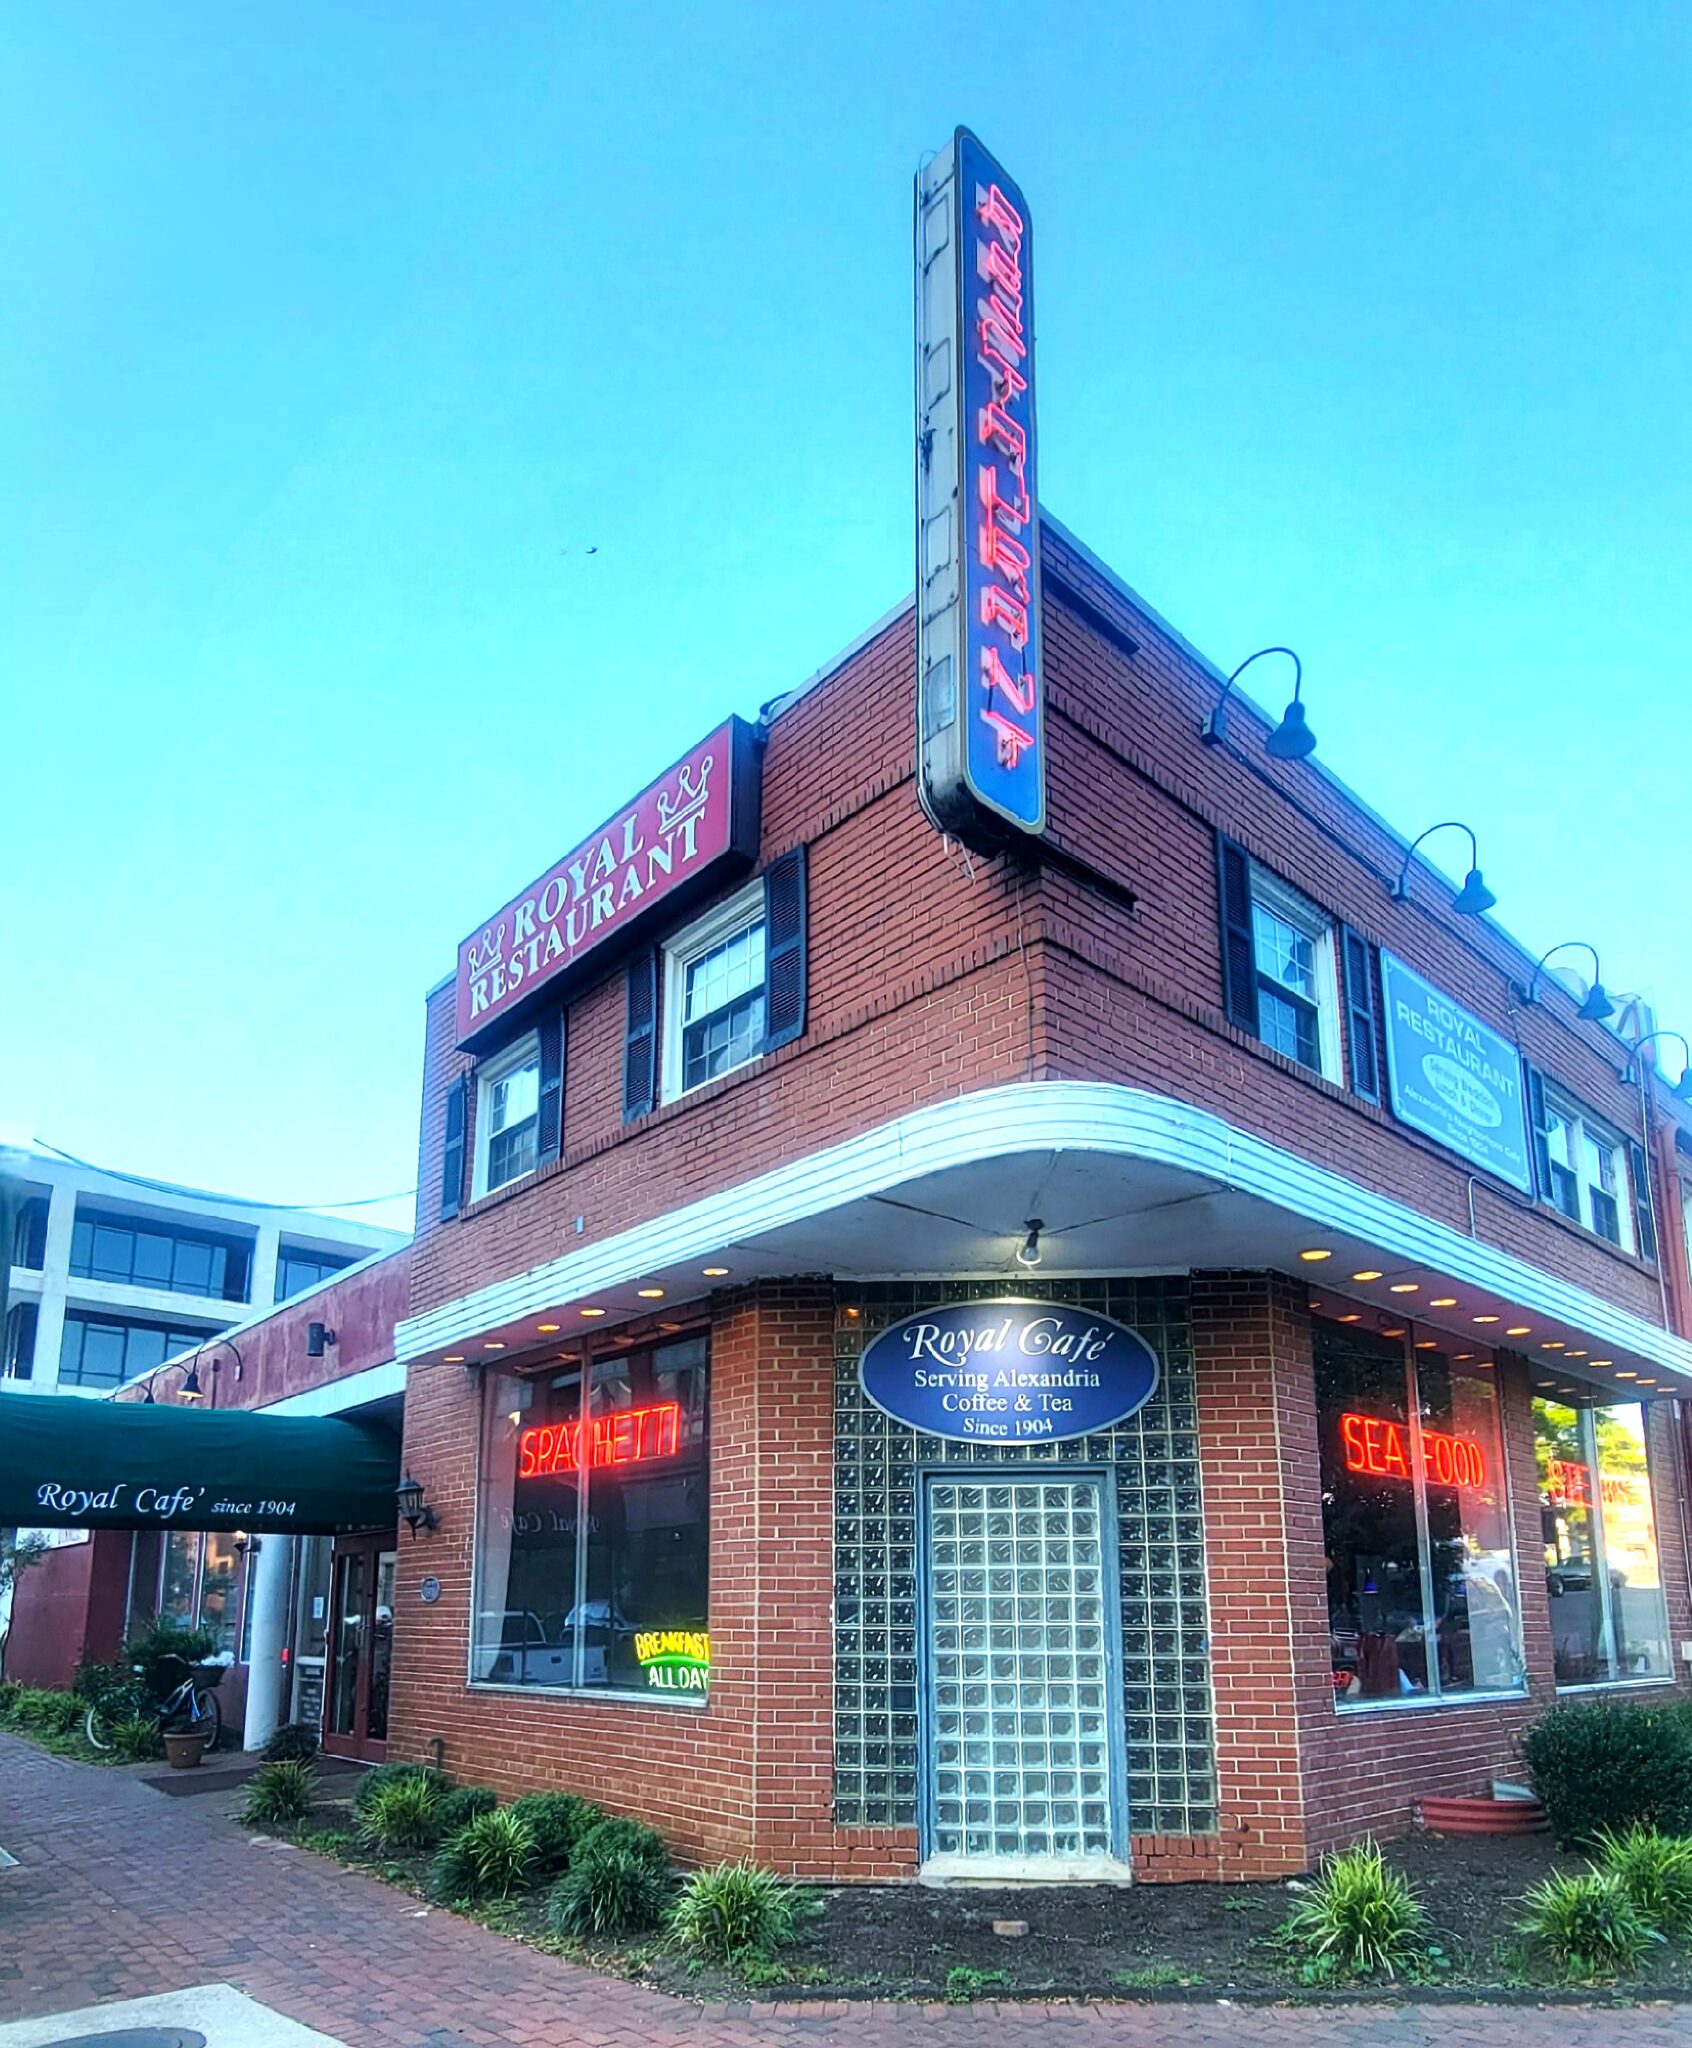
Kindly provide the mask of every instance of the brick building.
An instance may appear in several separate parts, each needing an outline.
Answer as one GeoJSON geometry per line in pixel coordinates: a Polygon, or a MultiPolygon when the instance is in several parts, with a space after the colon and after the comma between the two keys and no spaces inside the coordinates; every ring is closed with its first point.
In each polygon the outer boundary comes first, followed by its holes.
{"type": "Polygon", "coordinates": [[[914,615],[905,607],[747,729],[728,725],[473,937],[428,1003],[418,1233],[396,1355],[408,1369],[404,1452],[441,1526],[399,1553],[391,1747],[507,1789],[562,1785],[650,1819],[690,1858],[745,1854],[818,1878],[1029,1874],[1250,1877],[1290,1871],[1361,1830],[1402,1830],[1416,1794],[1484,1791],[1524,1722],[1559,1693],[1676,1686],[1691,1625],[1677,1400],[1692,1389],[1682,1110],[1574,986],[1536,963],[1419,859],[1399,836],[1316,764],[1270,756],[1266,722],[1236,697],[1220,745],[1201,736],[1220,674],[1070,534],[1043,522],[1048,829],[997,855],[967,852],[925,817],[914,783],[914,615]],[[953,1303],[962,1321],[1014,1300],[1039,1302],[1047,1329],[1131,1330],[1151,1348],[1156,1387],[1088,1435],[1010,1443],[979,1422],[924,1428],[869,1399],[865,1349],[953,1303]],[[1462,1149],[1431,1134],[1403,1033],[1442,1056],[1418,1070],[1461,1111],[1462,1149]]]}

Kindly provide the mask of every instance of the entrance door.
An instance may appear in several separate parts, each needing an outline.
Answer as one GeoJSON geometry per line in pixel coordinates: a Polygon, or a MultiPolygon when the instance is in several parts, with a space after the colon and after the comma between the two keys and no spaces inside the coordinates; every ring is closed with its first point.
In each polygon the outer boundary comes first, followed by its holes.
{"type": "Polygon", "coordinates": [[[394,1577],[398,1559],[390,1536],[370,1535],[335,1539],[332,1555],[328,1666],[322,1742],[324,1753],[374,1762],[385,1757],[392,1650],[394,1577]]]}
{"type": "Polygon", "coordinates": [[[1113,1602],[1114,1560],[1102,1481],[1095,1475],[987,1478],[933,1475],[927,1480],[924,1521],[925,1725],[924,1876],[1010,1878],[1119,1877],[1126,1874],[1119,1740],[1113,1702],[1118,1690],[1113,1602]]]}

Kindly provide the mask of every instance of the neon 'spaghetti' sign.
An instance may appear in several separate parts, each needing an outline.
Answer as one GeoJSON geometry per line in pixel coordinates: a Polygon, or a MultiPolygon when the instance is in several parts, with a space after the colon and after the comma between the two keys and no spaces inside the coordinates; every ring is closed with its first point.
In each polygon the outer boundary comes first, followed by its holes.
{"type": "MultiPolygon", "coordinates": [[[[1410,1480],[1412,1473],[1410,1436],[1406,1426],[1390,1419],[1349,1412],[1340,1417],[1341,1442],[1346,1468],[1373,1476],[1410,1480]]],[[[1424,1429],[1421,1438],[1425,1473],[1429,1482],[1474,1490],[1487,1484],[1486,1462],[1481,1446],[1469,1439],[1424,1429]]]]}
{"type": "Polygon", "coordinates": [[[519,1439],[519,1479],[579,1471],[583,1465],[584,1437],[589,1469],[603,1469],[647,1462],[675,1455],[680,1447],[680,1403],[670,1402],[641,1408],[616,1411],[581,1421],[535,1426],[523,1431],[519,1439]]]}

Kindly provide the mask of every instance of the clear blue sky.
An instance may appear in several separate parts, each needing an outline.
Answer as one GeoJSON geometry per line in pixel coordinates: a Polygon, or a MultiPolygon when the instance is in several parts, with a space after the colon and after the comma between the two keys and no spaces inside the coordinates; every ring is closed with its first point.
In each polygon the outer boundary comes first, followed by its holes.
{"type": "Polygon", "coordinates": [[[411,1186],[424,989],[449,969],[459,936],[731,707],[751,713],[903,597],[911,583],[910,174],[965,119],[1014,169],[1037,214],[1044,501],[1218,662],[1281,639],[1300,649],[1322,758],[1407,831],[1452,813],[1474,821],[1502,917],[1528,943],[1595,938],[1611,988],[1653,990],[1664,1023],[1692,1030],[1685,689],[1692,672],[1692,18],[1681,4],[1089,5],[333,5],[271,10],[59,1],[12,12],[0,88],[0,679],[6,832],[0,866],[0,1121],[106,1163],[282,1200],[332,1200],[411,1186]]]}

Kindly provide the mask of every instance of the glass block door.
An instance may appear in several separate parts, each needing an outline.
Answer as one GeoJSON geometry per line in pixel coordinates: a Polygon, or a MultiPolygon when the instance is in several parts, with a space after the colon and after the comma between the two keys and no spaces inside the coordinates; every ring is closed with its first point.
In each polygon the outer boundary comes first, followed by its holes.
{"type": "Polygon", "coordinates": [[[934,1476],[927,1481],[924,1585],[928,1670],[925,1690],[928,1782],[924,1851],[930,1869],[967,1864],[971,1874],[1065,1875],[1071,1866],[1110,1863],[1123,1853],[1117,1794],[1121,1775],[1111,1705],[1114,1681],[1103,1491],[1098,1477],[968,1479],[934,1476]]]}

